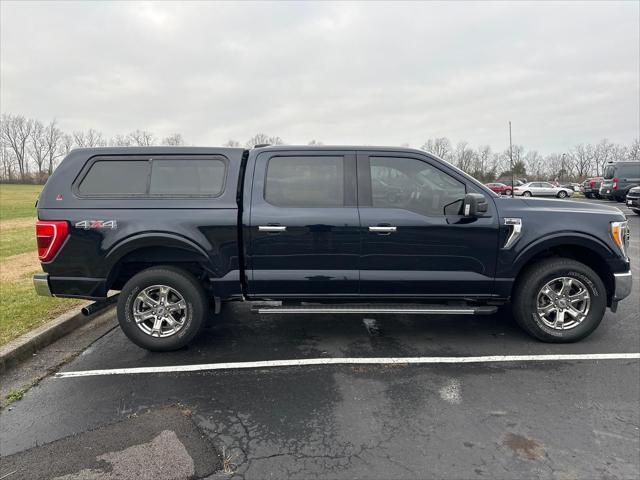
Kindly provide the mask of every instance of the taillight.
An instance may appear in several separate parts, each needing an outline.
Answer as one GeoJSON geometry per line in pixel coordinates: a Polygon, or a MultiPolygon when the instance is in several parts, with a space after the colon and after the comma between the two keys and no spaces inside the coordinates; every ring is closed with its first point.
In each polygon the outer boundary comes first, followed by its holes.
{"type": "Polygon", "coordinates": [[[37,239],[38,255],[41,262],[47,262],[53,259],[63,244],[68,235],[68,223],[65,221],[37,221],[36,226],[36,235],[37,239]]]}
{"type": "Polygon", "coordinates": [[[595,188],[596,182],[595,180],[591,180],[589,184],[590,186],[590,188],[595,188]]]}
{"type": "Polygon", "coordinates": [[[612,181],[612,188],[613,190],[617,190],[618,186],[618,180],[617,178],[613,178],[612,181]]]}

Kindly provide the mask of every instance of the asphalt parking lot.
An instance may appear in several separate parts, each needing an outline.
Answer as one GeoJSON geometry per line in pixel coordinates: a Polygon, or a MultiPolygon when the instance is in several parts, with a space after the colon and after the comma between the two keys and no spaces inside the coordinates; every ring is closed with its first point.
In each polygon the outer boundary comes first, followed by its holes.
{"type": "Polygon", "coordinates": [[[594,354],[640,353],[640,218],[620,203],[603,202],[620,208],[629,218],[632,231],[630,254],[636,283],[632,296],[620,304],[616,314],[608,311],[600,327],[587,339],[575,344],[555,345],[537,342],[516,328],[507,308],[489,317],[352,316],[260,316],[251,314],[249,305],[234,305],[188,349],[164,354],[148,353],[129,342],[118,327],[111,330],[62,369],[60,373],[136,367],[175,366],[288,359],[384,357],[446,357],[586,354],[579,360],[522,361],[463,363],[352,365],[316,365],[87,376],[49,376],[8,409],[1,411],[0,478],[189,478],[390,478],[489,479],[542,478],[557,479],[610,478],[631,479],[640,477],[640,359],[597,359],[594,354]],[[139,458],[151,459],[142,465],[139,458]]]}

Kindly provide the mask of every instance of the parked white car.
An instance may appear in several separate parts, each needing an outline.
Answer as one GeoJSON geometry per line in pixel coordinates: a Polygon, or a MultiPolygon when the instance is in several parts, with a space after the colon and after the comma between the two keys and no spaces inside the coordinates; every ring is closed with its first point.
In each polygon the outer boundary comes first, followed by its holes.
{"type": "Polygon", "coordinates": [[[561,198],[569,197],[574,193],[572,189],[564,187],[557,187],[548,182],[530,182],[514,188],[514,194],[518,196],[532,197],[545,196],[551,196],[561,198]]]}

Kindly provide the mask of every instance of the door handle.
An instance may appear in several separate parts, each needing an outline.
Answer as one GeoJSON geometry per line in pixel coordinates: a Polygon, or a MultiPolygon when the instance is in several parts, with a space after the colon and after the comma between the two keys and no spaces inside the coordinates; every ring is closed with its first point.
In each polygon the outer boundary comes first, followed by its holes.
{"type": "Polygon", "coordinates": [[[267,225],[265,226],[260,226],[259,225],[258,230],[262,232],[269,232],[273,233],[282,232],[286,231],[287,226],[271,225],[267,225]]]}
{"type": "Polygon", "coordinates": [[[397,228],[398,227],[392,226],[370,226],[369,228],[369,232],[387,235],[391,233],[396,232],[397,228]]]}

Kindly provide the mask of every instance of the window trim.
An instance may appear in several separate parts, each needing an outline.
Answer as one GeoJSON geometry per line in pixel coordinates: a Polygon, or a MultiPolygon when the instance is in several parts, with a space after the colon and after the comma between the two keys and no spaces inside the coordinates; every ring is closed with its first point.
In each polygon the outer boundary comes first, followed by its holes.
{"type": "MultiPolygon", "coordinates": [[[[469,192],[469,186],[467,182],[460,178],[441,168],[436,164],[428,159],[400,152],[358,152],[357,156],[358,178],[358,204],[359,208],[383,209],[388,209],[393,207],[377,207],[373,206],[371,167],[370,159],[373,157],[402,158],[422,162],[459,182],[464,187],[465,195],[469,192]]],[[[445,214],[435,215],[428,215],[403,208],[397,208],[402,210],[426,217],[433,218],[444,218],[454,216],[445,214]]]]}
{"type": "Polygon", "coordinates": [[[101,155],[92,157],[87,160],[72,185],[72,191],[75,196],[80,199],[179,199],[202,198],[218,198],[224,195],[227,188],[229,169],[229,161],[227,157],[221,154],[159,154],[157,155],[101,155]],[[154,160],[212,160],[221,161],[224,165],[224,171],[222,187],[221,191],[216,194],[199,194],[187,193],[183,194],[175,193],[149,193],[154,160]],[[146,187],[146,193],[141,193],[130,194],[124,193],[81,193],[80,186],[90,171],[94,164],[102,161],[106,162],[115,161],[146,161],[150,164],[147,176],[146,187]]]}
{"type": "Polygon", "coordinates": [[[329,151],[319,151],[317,152],[275,152],[266,159],[264,168],[262,194],[262,201],[272,207],[282,209],[310,209],[357,208],[357,179],[354,154],[338,153],[333,153],[329,151]],[[271,202],[267,199],[268,170],[270,162],[274,159],[283,157],[338,157],[342,158],[343,166],[343,198],[342,205],[330,206],[294,206],[278,205],[271,202]]]}

